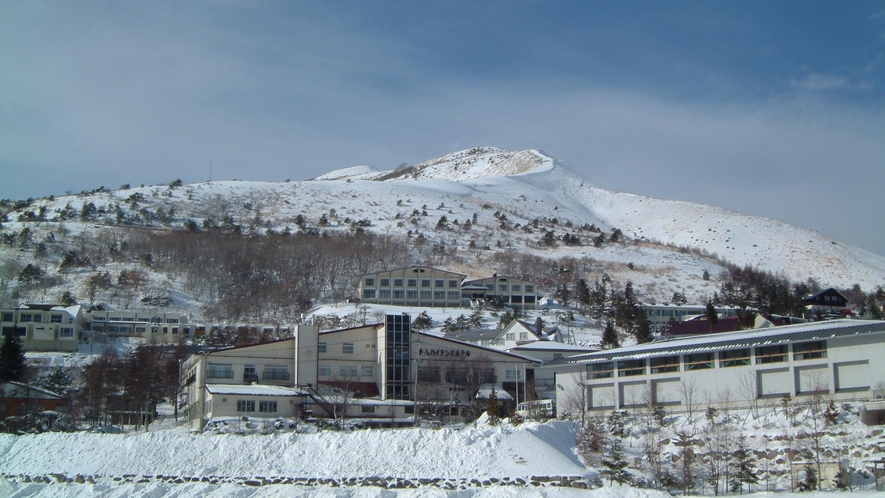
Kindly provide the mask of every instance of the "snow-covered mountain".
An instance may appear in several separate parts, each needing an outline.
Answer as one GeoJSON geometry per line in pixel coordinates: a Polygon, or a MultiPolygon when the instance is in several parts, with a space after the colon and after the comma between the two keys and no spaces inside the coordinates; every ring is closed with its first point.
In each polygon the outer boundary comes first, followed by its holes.
{"type": "MultiPolygon", "coordinates": [[[[607,273],[620,282],[631,280],[647,302],[666,301],[677,289],[698,302],[719,289],[715,279],[725,262],[782,273],[795,282],[813,278],[824,286],[849,287],[858,283],[866,292],[885,282],[885,258],[840,242],[819,233],[763,217],[750,216],[707,205],[659,199],[611,191],[588,184],[558,161],[536,150],[510,151],[484,147],[466,150],[391,171],[379,171],[365,165],[335,171],[307,181],[285,182],[220,181],[181,185],[139,186],[44,198],[8,212],[2,231],[10,234],[29,226],[37,239],[62,225],[67,233],[90,229],[95,225],[168,227],[201,226],[208,220],[228,219],[259,230],[306,229],[347,231],[358,220],[367,231],[391,235],[421,234],[429,247],[438,243],[457,250],[464,256],[447,266],[475,277],[502,270],[491,263],[490,254],[511,250],[555,258],[566,256],[593,259],[596,274],[607,273]],[[626,241],[595,246],[592,240],[599,235],[591,227],[609,236],[616,228],[624,233],[626,241]],[[560,238],[569,233],[581,238],[580,244],[565,245],[560,238]],[[96,214],[86,222],[80,218],[84,208],[94,204],[96,214]],[[540,243],[546,232],[554,232],[556,245],[540,243]],[[705,272],[715,277],[710,282],[700,279],[705,272]]],[[[417,263],[422,257],[420,251],[413,256],[417,263]]]]}
{"type": "Polygon", "coordinates": [[[674,246],[700,249],[740,266],[749,265],[773,272],[783,272],[792,280],[804,280],[812,276],[825,284],[847,287],[856,283],[869,290],[885,281],[885,258],[841,242],[814,231],[800,228],[773,219],[747,215],[704,204],[659,199],[608,190],[588,185],[556,160],[534,150],[511,152],[493,148],[473,148],[424,162],[400,172],[379,172],[373,176],[364,170],[342,170],[323,176],[340,180],[370,180],[411,184],[422,190],[438,185],[441,193],[453,189],[439,181],[453,182],[466,189],[460,191],[467,200],[482,198],[526,221],[539,216],[569,220],[576,224],[592,223],[602,227],[619,228],[631,239],[653,241],[674,246]]]}

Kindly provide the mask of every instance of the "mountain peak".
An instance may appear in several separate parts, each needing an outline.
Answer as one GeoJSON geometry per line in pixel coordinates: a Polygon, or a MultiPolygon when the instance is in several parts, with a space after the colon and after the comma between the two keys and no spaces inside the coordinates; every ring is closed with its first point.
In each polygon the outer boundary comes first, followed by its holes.
{"type": "Polygon", "coordinates": [[[508,151],[492,147],[476,147],[445,155],[439,158],[428,160],[414,166],[412,172],[407,177],[416,178],[433,178],[459,182],[494,176],[513,176],[548,171],[554,167],[554,160],[536,150],[508,151]]]}

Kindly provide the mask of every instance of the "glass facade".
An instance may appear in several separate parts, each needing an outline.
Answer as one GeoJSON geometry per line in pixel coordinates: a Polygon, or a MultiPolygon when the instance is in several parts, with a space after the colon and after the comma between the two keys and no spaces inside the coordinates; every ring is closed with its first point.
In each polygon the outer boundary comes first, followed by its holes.
{"type": "Polygon", "coordinates": [[[410,316],[405,313],[400,315],[386,315],[386,322],[386,394],[388,399],[397,399],[406,400],[410,399],[410,384],[411,380],[410,367],[411,334],[410,325],[410,316]]]}

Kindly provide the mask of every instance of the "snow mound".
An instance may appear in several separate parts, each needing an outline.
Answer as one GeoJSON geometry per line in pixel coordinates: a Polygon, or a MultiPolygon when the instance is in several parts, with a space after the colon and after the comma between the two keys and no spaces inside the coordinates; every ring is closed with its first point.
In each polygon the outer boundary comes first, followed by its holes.
{"type": "Polygon", "coordinates": [[[322,181],[343,180],[350,179],[354,180],[363,179],[368,179],[378,175],[380,171],[370,166],[364,165],[360,165],[333,171],[314,178],[313,181],[322,181]]]}

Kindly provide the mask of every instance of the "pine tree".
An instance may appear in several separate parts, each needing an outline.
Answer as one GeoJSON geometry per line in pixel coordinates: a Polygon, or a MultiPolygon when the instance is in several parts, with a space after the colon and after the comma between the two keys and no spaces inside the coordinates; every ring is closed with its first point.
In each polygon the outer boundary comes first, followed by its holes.
{"type": "Polygon", "coordinates": [[[805,466],[804,470],[805,472],[805,478],[798,484],[798,491],[803,492],[815,491],[817,489],[818,483],[817,473],[815,468],[813,462],[808,462],[805,466]]]}
{"type": "Polygon", "coordinates": [[[487,401],[487,406],[486,411],[488,416],[488,420],[490,425],[494,426],[498,425],[499,419],[499,405],[497,397],[497,394],[493,385],[487,401]]]}
{"type": "Polygon", "coordinates": [[[626,469],[627,463],[624,457],[624,450],[620,438],[614,438],[610,448],[609,453],[602,458],[601,462],[604,468],[599,472],[602,476],[609,479],[610,485],[617,481],[620,484],[628,484],[632,481],[630,475],[626,469]]]}
{"type": "Polygon", "coordinates": [[[41,384],[42,387],[57,394],[63,395],[65,391],[72,388],[72,382],[73,380],[67,369],[63,367],[55,367],[41,384]]]}
{"type": "Polygon", "coordinates": [[[614,325],[611,321],[607,321],[605,328],[602,335],[601,344],[603,349],[608,349],[621,347],[620,346],[618,335],[614,327],[614,325]]]}
{"type": "Polygon", "coordinates": [[[844,467],[840,466],[839,470],[834,477],[834,484],[835,488],[841,491],[851,491],[850,476],[848,472],[844,467]]]}
{"type": "Polygon", "coordinates": [[[18,381],[24,376],[26,361],[24,349],[17,335],[15,330],[5,333],[3,343],[0,347],[0,381],[18,381]]]}
{"type": "Polygon", "coordinates": [[[751,455],[746,446],[746,440],[742,434],[738,440],[738,447],[735,454],[737,469],[733,483],[736,482],[737,488],[732,484],[732,493],[738,490],[743,494],[742,484],[747,484],[749,493],[751,489],[750,485],[758,483],[759,479],[756,473],[756,467],[751,455]]]}
{"type": "Polygon", "coordinates": [[[829,402],[823,415],[824,417],[825,425],[829,427],[836,424],[838,420],[839,412],[836,407],[834,400],[831,399],[829,402]]]}

